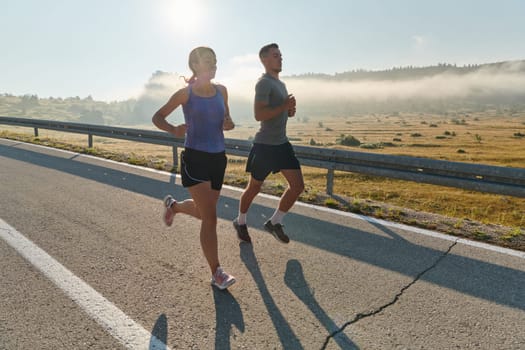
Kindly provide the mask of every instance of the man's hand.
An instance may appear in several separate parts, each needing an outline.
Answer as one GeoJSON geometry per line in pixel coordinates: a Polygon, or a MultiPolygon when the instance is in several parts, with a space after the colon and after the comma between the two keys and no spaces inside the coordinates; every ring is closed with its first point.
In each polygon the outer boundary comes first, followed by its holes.
{"type": "Polygon", "coordinates": [[[286,106],[287,106],[288,116],[291,117],[295,116],[296,110],[296,100],[293,94],[289,94],[285,102],[286,106]]]}

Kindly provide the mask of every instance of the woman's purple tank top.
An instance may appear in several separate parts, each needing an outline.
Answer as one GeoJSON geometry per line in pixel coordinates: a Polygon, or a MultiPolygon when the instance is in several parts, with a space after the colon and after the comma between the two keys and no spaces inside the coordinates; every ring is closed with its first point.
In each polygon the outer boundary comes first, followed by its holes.
{"type": "Polygon", "coordinates": [[[183,106],[183,110],[185,121],[187,126],[185,142],[185,147],[211,153],[217,153],[225,150],[224,141],[223,124],[225,113],[225,106],[223,96],[215,85],[216,95],[209,97],[202,97],[195,95],[192,91],[192,87],[190,84],[189,89],[189,97],[187,102],[183,106]]]}

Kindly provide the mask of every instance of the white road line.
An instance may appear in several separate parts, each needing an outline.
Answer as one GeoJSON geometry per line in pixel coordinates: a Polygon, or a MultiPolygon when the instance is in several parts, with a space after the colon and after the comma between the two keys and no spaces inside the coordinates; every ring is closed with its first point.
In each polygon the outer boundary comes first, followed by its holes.
{"type": "Polygon", "coordinates": [[[378,224],[382,226],[396,228],[400,229],[404,231],[412,232],[444,240],[453,241],[457,242],[461,244],[512,256],[525,259],[525,252],[488,244],[486,243],[474,241],[453,236],[434,231],[429,230],[384,220],[348,212],[341,211],[325,207],[316,206],[308,203],[297,202],[296,205],[304,206],[318,210],[365,221],[378,224]]]}
{"type": "Polygon", "coordinates": [[[0,237],[5,241],[34,266],[38,269],[76,303],[93,319],[109,333],[129,349],[170,350],[165,344],[124,313],[108,300],[32,242],[0,218],[0,237]]]}

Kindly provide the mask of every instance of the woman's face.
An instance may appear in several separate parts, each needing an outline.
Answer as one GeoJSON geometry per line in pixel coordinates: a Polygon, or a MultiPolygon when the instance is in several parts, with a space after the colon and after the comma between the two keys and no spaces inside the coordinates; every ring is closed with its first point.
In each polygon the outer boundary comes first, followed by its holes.
{"type": "Polygon", "coordinates": [[[197,77],[209,79],[213,79],[215,76],[217,68],[217,61],[215,56],[212,52],[208,51],[204,51],[200,56],[198,60],[195,64],[194,67],[197,77]]]}

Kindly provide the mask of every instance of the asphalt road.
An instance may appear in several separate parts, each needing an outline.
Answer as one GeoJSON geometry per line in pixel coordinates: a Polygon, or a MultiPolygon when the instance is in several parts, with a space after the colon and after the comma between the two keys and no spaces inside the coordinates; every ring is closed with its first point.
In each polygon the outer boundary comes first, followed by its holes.
{"type": "Polygon", "coordinates": [[[240,190],[224,187],[219,204],[218,234],[221,264],[239,280],[229,291],[220,292],[210,286],[208,268],[199,245],[199,221],[179,214],[170,229],[161,223],[162,197],[169,192],[179,199],[189,196],[175,176],[62,151],[0,139],[0,349],[440,349],[525,349],[525,253],[488,246],[413,228],[308,205],[296,204],[283,223],[292,240],[288,245],[281,244],[263,230],[262,224],[273,212],[277,200],[269,196],[258,196],[248,216],[253,245],[238,243],[231,222],[237,212],[240,190]]]}

